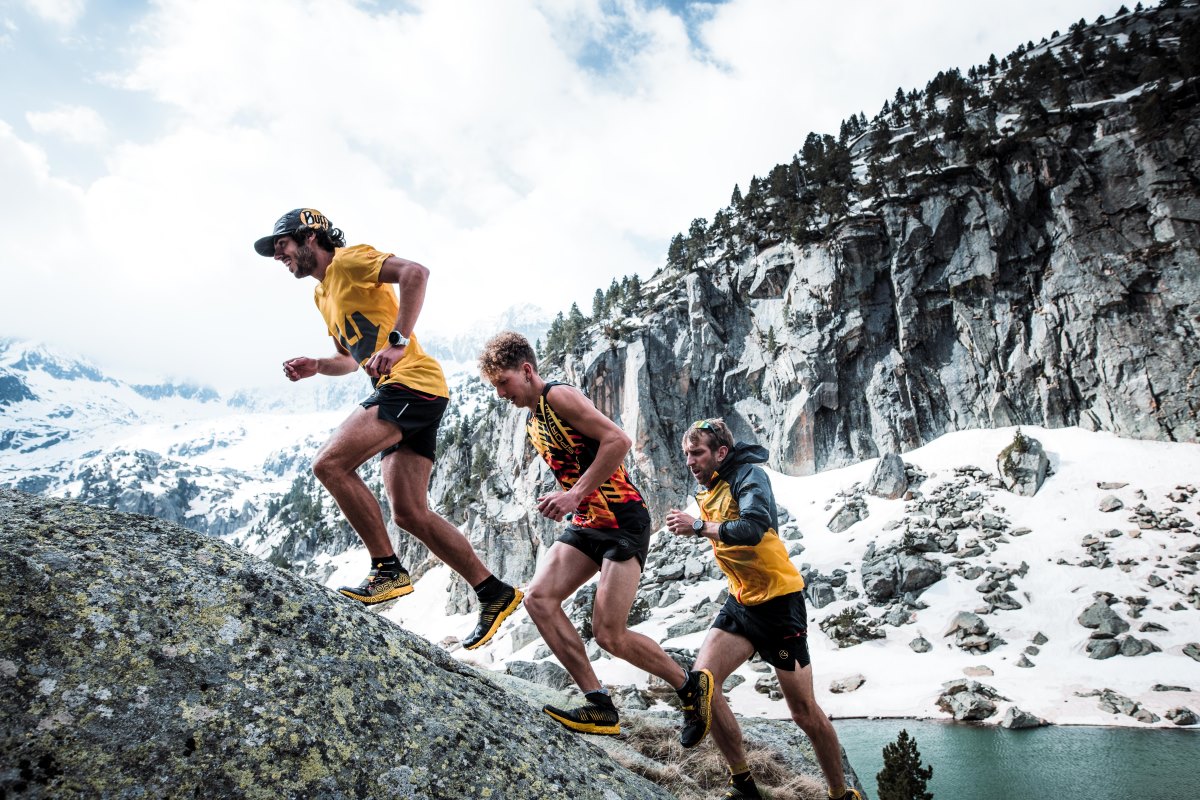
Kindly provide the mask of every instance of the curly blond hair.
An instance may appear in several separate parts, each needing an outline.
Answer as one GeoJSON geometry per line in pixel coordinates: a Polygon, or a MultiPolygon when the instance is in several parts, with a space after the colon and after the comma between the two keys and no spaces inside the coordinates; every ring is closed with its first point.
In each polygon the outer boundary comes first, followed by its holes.
{"type": "Polygon", "coordinates": [[[504,370],[517,369],[523,363],[528,362],[536,371],[537,367],[536,354],[527,339],[519,333],[506,331],[491,338],[485,345],[477,360],[481,374],[486,378],[493,378],[504,370]]]}

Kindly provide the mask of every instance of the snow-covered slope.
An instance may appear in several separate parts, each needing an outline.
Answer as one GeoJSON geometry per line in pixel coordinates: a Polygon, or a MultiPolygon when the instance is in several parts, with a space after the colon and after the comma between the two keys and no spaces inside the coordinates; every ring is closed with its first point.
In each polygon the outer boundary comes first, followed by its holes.
{"type": "MultiPolygon", "coordinates": [[[[831,604],[809,610],[809,636],[818,700],[834,716],[948,717],[936,704],[944,682],[970,676],[1004,696],[990,722],[999,722],[1010,704],[1057,724],[1144,725],[1130,716],[1104,710],[1096,693],[1109,688],[1163,718],[1154,725],[1171,726],[1165,712],[1182,705],[1200,713],[1200,652],[1184,653],[1185,646],[1200,642],[1200,598],[1195,561],[1200,545],[1200,445],[1126,440],[1080,429],[1022,429],[1045,445],[1053,473],[1034,497],[1021,497],[995,487],[996,455],[1014,438],[1014,428],[953,433],[904,455],[904,460],[928,475],[912,501],[864,497],[869,515],[840,534],[825,527],[855,484],[867,483],[875,461],[807,477],[771,475],[779,503],[791,516],[782,528],[798,567],[827,576],[844,569],[848,579],[831,604]],[[882,548],[901,539],[907,530],[938,526],[937,520],[920,513],[923,501],[946,496],[951,487],[962,497],[976,493],[961,529],[944,517],[942,525],[957,534],[957,554],[979,542],[980,555],[930,554],[945,567],[944,577],[919,595],[914,604],[866,605],[866,613],[877,620],[901,608],[902,625],[879,623],[885,637],[842,648],[821,629],[820,622],[866,600],[859,572],[869,545],[882,548]],[[1092,632],[1077,620],[1102,592],[1115,598],[1110,608],[1131,625],[1126,636],[1152,642],[1160,652],[1096,660],[1086,651],[1092,632]],[[960,611],[979,612],[992,634],[1005,642],[986,653],[964,651],[945,630],[960,611]],[[977,586],[999,571],[1011,572],[1009,594],[1021,608],[989,611],[977,586]],[[860,689],[831,693],[831,682],[855,675],[866,678],[860,689]],[[1100,503],[1112,495],[1124,506],[1105,513],[1100,503]],[[927,652],[916,652],[909,644],[920,637],[932,644],[927,652]],[[980,526],[985,514],[998,528],[992,533],[980,526]]],[[[418,582],[416,592],[384,612],[389,618],[439,644],[467,633],[474,623],[470,615],[445,616],[448,568],[437,567],[418,582]]],[[[680,580],[675,599],[635,628],[671,647],[698,650],[705,630],[668,637],[670,627],[712,614],[711,608],[693,613],[721,595],[725,581],[705,576],[690,584],[680,580]]],[[[467,653],[448,641],[457,657],[497,670],[511,661],[548,657],[522,610],[487,649],[467,653]]],[[[786,706],[755,689],[763,674],[747,664],[736,673],[745,680],[728,693],[739,714],[786,718],[786,706]]],[[[595,664],[599,676],[610,684],[648,686],[647,676],[626,663],[603,656],[595,664]]],[[[329,586],[358,581],[366,559],[362,551],[349,551],[338,558],[329,586]]],[[[685,560],[712,563],[708,546],[688,539],[685,560]]],[[[645,596],[660,588],[653,575],[662,567],[652,554],[641,592],[645,596]]],[[[656,534],[655,550],[680,547],[665,531],[656,534]]]]}

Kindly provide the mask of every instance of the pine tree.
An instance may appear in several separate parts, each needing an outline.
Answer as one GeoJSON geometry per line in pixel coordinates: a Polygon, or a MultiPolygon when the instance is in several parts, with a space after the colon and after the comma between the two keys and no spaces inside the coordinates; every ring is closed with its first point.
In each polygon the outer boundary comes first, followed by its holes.
{"type": "Polygon", "coordinates": [[[884,746],[883,751],[884,767],[876,776],[879,800],[932,800],[934,794],[926,791],[927,782],[933,775],[933,766],[922,767],[920,754],[915,740],[909,736],[906,729],[902,729],[895,742],[884,746]]]}

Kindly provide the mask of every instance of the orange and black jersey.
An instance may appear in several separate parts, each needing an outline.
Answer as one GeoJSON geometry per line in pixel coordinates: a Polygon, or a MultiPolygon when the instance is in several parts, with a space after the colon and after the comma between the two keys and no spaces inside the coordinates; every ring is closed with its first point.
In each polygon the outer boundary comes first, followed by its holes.
{"type": "MultiPolygon", "coordinates": [[[[552,470],[560,486],[569,490],[593,463],[599,449],[599,441],[577,431],[557,414],[548,400],[548,393],[553,386],[565,385],[558,382],[547,382],[535,409],[528,414],[526,430],[532,444],[552,470]]],[[[647,528],[650,522],[648,509],[640,493],[632,483],[624,466],[620,465],[612,476],[582,502],[573,515],[573,526],[580,528],[606,529],[618,528],[637,533],[647,528]]]]}

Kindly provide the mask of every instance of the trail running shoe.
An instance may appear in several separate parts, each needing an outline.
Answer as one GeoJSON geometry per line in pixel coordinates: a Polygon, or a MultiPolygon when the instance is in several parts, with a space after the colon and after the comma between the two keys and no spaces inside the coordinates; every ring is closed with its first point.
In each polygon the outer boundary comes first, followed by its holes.
{"type": "Polygon", "coordinates": [[[548,705],[544,706],[543,711],[551,717],[571,730],[583,733],[609,735],[616,735],[620,733],[619,716],[617,710],[611,704],[607,707],[588,702],[581,706],[567,711],[548,705]]]}
{"type": "Polygon", "coordinates": [[[759,792],[756,785],[752,780],[747,784],[737,785],[731,777],[726,790],[722,796],[722,800],[749,799],[762,800],[763,796],[759,792]]]}
{"type": "Polygon", "coordinates": [[[841,798],[837,798],[836,800],[863,800],[862,794],[856,789],[847,786],[845,794],[843,794],[841,798]]]}
{"type": "Polygon", "coordinates": [[[471,635],[463,641],[464,648],[469,650],[477,648],[487,643],[497,631],[504,620],[520,606],[524,595],[519,589],[510,586],[496,598],[486,603],[481,603],[479,622],[471,635]]]}
{"type": "Polygon", "coordinates": [[[337,590],[344,595],[368,605],[372,605],[410,594],[414,590],[409,574],[403,570],[394,573],[386,572],[381,573],[378,564],[371,569],[367,578],[356,587],[341,587],[337,590]]]}
{"type": "Polygon", "coordinates": [[[711,724],[711,703],[715,682],[712,673],[706,669],[689,672],[689,683],[695,688],[680,693],[681,705],[684,716],[684,722],[680,734],[680,743],[685,748],[695,747],[702,741],[709,731],[711,724]]]}

